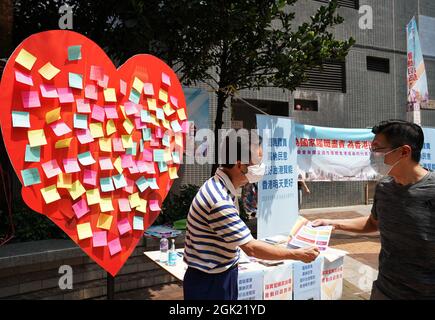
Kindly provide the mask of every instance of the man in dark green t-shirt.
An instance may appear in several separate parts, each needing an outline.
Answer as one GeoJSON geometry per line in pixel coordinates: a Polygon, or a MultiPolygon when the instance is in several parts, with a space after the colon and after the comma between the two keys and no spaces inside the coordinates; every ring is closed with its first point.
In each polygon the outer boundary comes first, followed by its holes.
{"type": "Polygon", "coordinates": [[[383,121],[372,130],[375,135],[372,145],[371,162],[374,169],[383,177],[379,182],[376,188],[372,212],[369,217],[338,220],[320,219],[313,222],[315,226],[332,225],[335,229],[361,233],[380,231],[381,249],[379,257],[379,273],[378,278],[373,285],[371,299],[375,300],[396,299],[435,299],[435,173],[428,171],[419,165],[421,150],[423,146],[424,136],[421,127],[415,124],[399,120],[383,121]]]}

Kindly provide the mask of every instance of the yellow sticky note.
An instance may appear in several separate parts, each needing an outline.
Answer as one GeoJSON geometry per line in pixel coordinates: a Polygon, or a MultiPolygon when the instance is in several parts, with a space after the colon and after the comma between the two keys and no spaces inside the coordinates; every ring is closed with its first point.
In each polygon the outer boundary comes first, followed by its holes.
{"type": "Polygon", "coordinates": [[[56,108],[46,113],[45,117],[46,119],[46,123],[49,124],[54,122],[60,119],[61,118],[60,115],[61,108],[56,108]]]}
{"type": "Polygon", "coordinates": [[[169,103],[165,103],[167,104],[163,105],[163,109],[165,114],[167,115],[165,116],[169,116],[172,115],[175,111],[170,105],[169,103]]]}
{"type": "Polygon", "coordinates": [[[160,121],[162,121],[163,128],[164,127],[169,130],[172,130],[170,124],[171,123],[167,120],[165,119],[160,121]]]}
{"type": "Polygon", "coordinates": [[[25,68],[30,71],[32,68],[37,59],[35,59],[37,58],[24,49],[21,49],[15,60],[15,62],[16,62],[25,68]]]}
{"type": "Polygon", "coordinates": [[[71,137],[69,138],[68,138],[56,141],[55,145],[55,149],[66,148],[68,148],[69,147],[71,142],[73,138],[71,137]]]}
{"type": "Polygon", "coordinates": [[[60,196],[57,190],[57,189],[56,185],[52,185],[45,188],[43,188],[40,190],[43,197],[46,203],[48,204],[52,202],[56,201],[60,199],[60,196]]]}
{"type": "Polygon", "coordinates": [[[131,134],[134,129],[134,126],[131,121],[127,118],[128,119],[124,120],[123,125],[124,128],[129,135],[131,134]]]}
{"type": "Polygon", "coordinates": [[[133,140],[131,135],[122,135],[122,143],[124,148],[132,148],[133,146],[133,140]]]}
{"type": "Polygon", "coordinates": [[[59,69],[54,66],[49,62],[44,65],[44,66],[40,68],[38,72],[39,72],[41,76],[45,78],[46,80],[50,80],[54,78],[60,71],[60,69],[59,69]]]}
{"type": "Polygon", "coordinates": [[[113,218],[113,216],[111,215],[104,214],[100,214],[98,218],[97,225],[97,227],[103,229],[110,230],[113,218]]]}
{"type": "Polygon", "coordinates": [[[112,200],[112,198],[101,198],[100,201],[100,208],[101,212],[105,212],[112,211],[114,210],[112,200]]]}
{"type": "Polygon", "coordinates": [[[69,193],[73,200],[75,200],[85,193],[86,191],[79,180],[76,180],[73,184],[72,182],[71,188],[68,189],[69,193]]]}
{"type": "Polygon", "coordinates": [[[186,120],[187,118],[185,111],[185,109],[178,109],[177,112],[178,116],[180,120],[186,120]]]}
{"type": "Polygon", "coordinates": [[[44,131],[43,129],[38,129],[36,130],[28,130],[28,138],[30,146],[31,147],[46,145],[47,143],[44,131]]]}
{"type": "Polygon", "coordinates": [[[112,145],[111,138],[100,138],[99,141],[100,150],[106,152],[112,152],[112,145]]]}
{"type": "Polygon", "coordinates": [[[125,107],[122,105],[119,106],[124,118],[127,118],[127,116],[125,112],[125,107]]]}
{"type": "Polygon", "coordinates": [[[67,173],[62,173],[57,176],[57,188],[66,188],[68,189],[72,187],[72,175],[67,173]]]}
{"type": "Polygon", "coordinates": [[[90,223],[88,222],[86,223],[79,224],[75,227],[77,227],[77,232],[79,240],[88,239],[86,238],[91,238],[93,235],[90,223]]]}
{"type": "Polygon", "coordinates": [[[177,133],[176,135],[175,133],[175,144],[182,147],[183,145],[183,138],[181,134],[177,133]]]}
{"type": "Polygon", "coordinates": [[[104,137],[104,135],[102,123],[90,123],[89,127],[90,129],[91,134],[93,138],[97,138],[104,137]]]}
{"type": "Polygon", "coordinates": [[[113,119],[111,119],[107,122],[106,127],[106,132],[108,136],[109,134],[109,136],[114,133],[116,132],[116,127],[114,122],[113,119]]]}
{"type": "Polygon", "coordinates": [[[143,89],[144,85],[144,84],[141,80],[136,77],[135,76],[132,87],[138,92],[141,93],[143,89]]]}
{"type": "Polygon", "coordinates": [[[168,101],[168,94],[165,90],[161,89],[159,91],[159,100],[160,100],[165,103],[169,102],[168,101]]]}
{"type": "Polygon", "coordinates": [[[136,210],[140,212],[145,213],[147,212],[147,201],[144,199],[140,199],[140,205],[135,208],[136,210]]]}
{"type": "Polygon", "coordinates": [[[151,119],[151,123],[155,125],[156,126],[160,126],[159,122],[155,115],[151,115],[150,117],[151,119]]]}
{"type": "Polygon", "coordinates": [[[113,88],[108,88],[104,89],[104,96],[105,102],[117,102],[116,93],[115,89],[113,88]]]}
{"type": "Polygon", "coordinates": [[[167,149],[164,150],[163,157],[164,161],[171,161],[172,159],[171,150],[167,148],[167,149]]]}
{"type": "Polygon", "coordinates": [[[178,178],[177,172],[177,168],[175,167],[170,167],[169,170],[168,169],[170,179],[173,179],[171,180],[178,178]]]}
{"type": "Polygon", "coordinates": [[[133,208],[134,208],[141,205],[141,199],[138,192],[135,193],[130,195],[129,194],[129,199],[130,207],[133,208]]]}
{"type": "Polygon", "coordinates": [[[120,157],[118,157],[114,162],[113,164],[116,169],[120,175],[123,171],[123,169],[121,163],[122,162],[120,157]]]}
{"type": "Polygon", "coordinates": [[[155,111],[157,107],[156,99],[151,98],[147,98],[147,101],[148,109],[151,110],[155,111]]]}
{"type": "Polygon", "coordinates": [[[86,192],[86,196],[88,205],[99,204],[100,202],[100,196],[99,189],[97,188],[95,189],[87,190],[86,192]]]}

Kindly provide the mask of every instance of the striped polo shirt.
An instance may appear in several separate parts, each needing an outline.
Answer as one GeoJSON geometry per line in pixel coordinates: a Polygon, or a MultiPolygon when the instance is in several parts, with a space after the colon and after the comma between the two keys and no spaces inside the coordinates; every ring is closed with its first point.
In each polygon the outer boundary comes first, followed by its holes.
{"type": "Polygon", "coordinates": [[[236,191],[229,177],[219,168],[213,177],[206,181],[199,190],[192,202],[188,215],[185,241],[184,260],[188,266],[204,272],[213,274],[223,272],[229,269],[237,263],[239,259],[239,246],[245,244],[253,239],[250,231],[244,222],[240,218],[238,210],[235,205],[236,191]]]}

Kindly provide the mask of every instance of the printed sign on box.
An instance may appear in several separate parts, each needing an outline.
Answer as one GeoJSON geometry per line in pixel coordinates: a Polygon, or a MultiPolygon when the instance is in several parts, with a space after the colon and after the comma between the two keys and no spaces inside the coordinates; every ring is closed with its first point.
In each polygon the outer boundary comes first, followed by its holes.
{"type": "Polygon", "coordinates": [[[285,262],[284,264],[279,266],[271,267],[265,269],[264,280],[264,300],[292,300],[292,289],[293,279],[292,275],[293,273],[292,266],[292,262],[285,262]]]}
{"type": "Polygon", "coordinates": [[[321,272],[323,257],[319,256],[314,262],[308,264],[298,261],[293,263],[293,277],[294,281],[293,300],[320,300],[321,296],[320,292],[321,290],[321,272]]]}

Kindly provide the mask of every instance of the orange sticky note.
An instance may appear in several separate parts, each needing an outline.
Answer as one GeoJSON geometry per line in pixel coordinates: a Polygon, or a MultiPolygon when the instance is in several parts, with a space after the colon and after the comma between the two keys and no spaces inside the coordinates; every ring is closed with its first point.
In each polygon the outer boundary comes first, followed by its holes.
{"type": "Polygon", "coordinates": [[[57,188],[66,188],[68,189],[72,187],[72,174],[64,173],[62,173],[58,175],[57,184],[57,188]]]}
{"type": "Polygon", "coordinates": [[[98,218],[97,225],[97,227],[103,229],[110,230],[113,218],[113,217],[114,216],[101,213],[98,218]]]}
{"type": "Polygon", "coordinates": [[[25,68],[30,71],[32,68],[37,59],[35,59],[37,58],[24,49],[21,49],[15,60],[15,62],[16,62],[25,68]]]}
{"type": "Polygon", "coordinates": [[[55,145],[55,149],[66,148],[68,148],[69,147],[71,142],[73,138],[71,137],[69,138],[68,138],[56,141],[55,145]]]}
{"type": "Polygon", "coordinates": [[[136,210],[140,212],[145,213],[147,212],[147,200],[144,199],[140,199],[140,205],[135,208],[136,210]]]}
{"type": "Polygon", "coordinates": [[[46,113],[45,117],[46,119],[46,123],[49,124],[54,122],[60,119],[61,118],[60,115],[61,107],[54,109],[46,113]]]}

